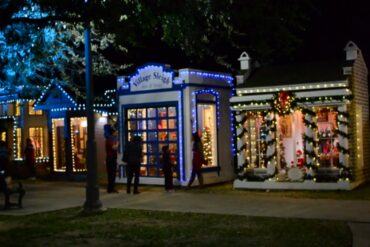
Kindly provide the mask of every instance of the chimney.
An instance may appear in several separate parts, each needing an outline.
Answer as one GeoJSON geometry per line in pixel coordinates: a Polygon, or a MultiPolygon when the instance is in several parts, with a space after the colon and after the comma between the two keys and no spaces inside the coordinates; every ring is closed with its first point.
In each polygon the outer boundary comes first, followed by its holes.
{"type": "Polygon", "coordinates": [[[243,84],[244,82],[248,77],[250,73],[251,68],[250,63],[250,58],[248,54],[244,50],[238,59],[239,62],[240,60],[240,74],[236,76],[236,81],[237,85],[243,84]]]}
{"type": "Polygon", "coordinates": [[[344,50],[346,53],[346,61],[353,60],[357,59],[359,51],[359,49],[357,45],[352,41],[349,41],[345,47],[344,50]]]}
{"type": "Polygon", "coordinates": [[[240,69],[243,70],[248,70],[250,67],[250,58],[248,54],[244,51],[241,55],[238,60],[240,61],[240,69]]]}

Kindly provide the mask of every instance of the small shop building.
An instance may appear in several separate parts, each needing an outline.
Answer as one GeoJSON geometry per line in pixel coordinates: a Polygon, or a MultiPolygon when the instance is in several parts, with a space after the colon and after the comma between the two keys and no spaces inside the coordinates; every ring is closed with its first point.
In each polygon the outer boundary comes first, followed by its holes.
{"type": "Polygon", "coordinates": [[[37,97],[35,95],[39,94],[38,90],[35,91],[24,87],[19,87],[12,90],[0,89],[0,139],[6,143],[10,151],[11,166],[9,167],[9,171],[12,175],[20,177],[25,177],[29,175],[29,172],[23,164],[25,147],[27,138],[31,139],[35,149],[36,167],[36,172],[39,173],[39,167],[44,167],[49,161],[47,118],[46,114],[42,111],[38,110],[34,110],[33,105],[37,97]],[[29,92],[33,91],[32,96],[29,92]]]}
{"type": "MultiPolygon", "coordinates": [[[[51,82],[43,91],[33,106],[35,110],[41,110],[47,113],[47,126],[49,138],[50,170],[53,177],[67,177],[71,178],[86,175],[87,166],[86,159],[86,144],[88,136],[87,129],[87,123],[85,103],[85,96],[69,90],[57,82],[51,82]]],[[[106,172],[105,163],[105,149],[104,126],[109,123],[113,125],[117,118],[116,103],[116,88],[103,90],[101,94],[96,94],[94,102],[95,121],[95,137],[97,148],[98,173],[102,174],[106,172]]]]}
{"type": "MultiPolygon", "coordinates": [[[[231,181],[234,177],[234,168],[232,156],[232,117],[229,105],[229,101],[233,91],[233,80],[232,75],[191,69],[181,69],[176,71],[164,65],[158,64],[147,64],[138,68],[132,76],[121,76],[117,77],[118,90],[119,114],[118,118],[120,131],[120,154],[122,154],[126,143],[135,135],[142,136],[144,156],[140,171],[140,183],[164,185],[164,179],[161,164],[162,146],[169,146],[172,162],[176,168],[173,175],[175,185],[186,185],[189,180],[192,167],[192,133],[196,132],[200,134],[204,149],[204,154],[208,164],[202,167],[205,184],[216,183],[226,181],[231,181]]],[[[125,166],[119,157],[119,171],[117,182],[126,183],[126,177],[125,166]]]]}
{"type": "Polygon", "coordinates": [[[349,42],[345,47],[345,59],[337,61],[262,67],[254,67],[248,54],[244,52],[239,59],[241,63],[241,70],[236,79],[237,83],[236,95],[230,101],[232,110],[235,116],[236,155],[237,177],[234,182],[234,188],[266,189],[349,190],[370,179],[370,147],[368,71],[360,50],[355,43],[349,42]]]}

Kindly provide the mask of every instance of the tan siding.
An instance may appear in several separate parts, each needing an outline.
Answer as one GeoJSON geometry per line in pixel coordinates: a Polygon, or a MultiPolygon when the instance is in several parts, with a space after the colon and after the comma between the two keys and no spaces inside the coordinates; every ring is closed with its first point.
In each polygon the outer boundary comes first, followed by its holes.
{"type": "Polygon", "coordinates": [[[362,115],[363,149],[364,161],[363,168],[356,168],[354,174],[357,181],[366,180],[370,181],[370,133],[369,110],[369,106],[368,83],[368,71],[365,63],[363,59],[361,53],[360,55],[354,64],[353,74],[350,79],[354,96],[354,99],[351,106],[350,132],[352,137],[350,142],[353,153],[351,153],[351,167],[355,168],[357,156],[357,141],[355,135],[357,130],[356,128],[355,115],[352,114],[356,112],[356,105],[360,105],[362,108],[362,115]]]}

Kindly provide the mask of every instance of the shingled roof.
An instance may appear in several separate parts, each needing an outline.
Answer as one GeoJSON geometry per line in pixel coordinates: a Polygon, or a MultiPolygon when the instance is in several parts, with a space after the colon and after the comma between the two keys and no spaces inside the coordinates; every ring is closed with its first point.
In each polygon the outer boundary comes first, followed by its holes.
{"type": "Polygon", "coordinates": [[[316,82],[323,82],[345,80],[346,76],[343,73],[343,67],[352,65],[343,60],[341,61],[324,61],[305,63],[296,63],[280,65],[264,66],[252,69],[250,76],[241,84],[237,85],[237,87],[246,88],[244,87],[275,86],[316,82]]]}

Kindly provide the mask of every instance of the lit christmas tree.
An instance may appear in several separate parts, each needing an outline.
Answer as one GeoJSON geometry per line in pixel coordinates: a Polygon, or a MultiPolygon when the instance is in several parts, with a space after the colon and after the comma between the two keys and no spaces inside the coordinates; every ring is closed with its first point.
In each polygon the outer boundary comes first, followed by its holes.
{"type": "Polygon", "coordinates": [[[202,140],[203,146],[204,159],[208,162],[208,165],[212,165],[212,137],[211,132],[209,127],[205,127],[203,130],[202,140]]]}

